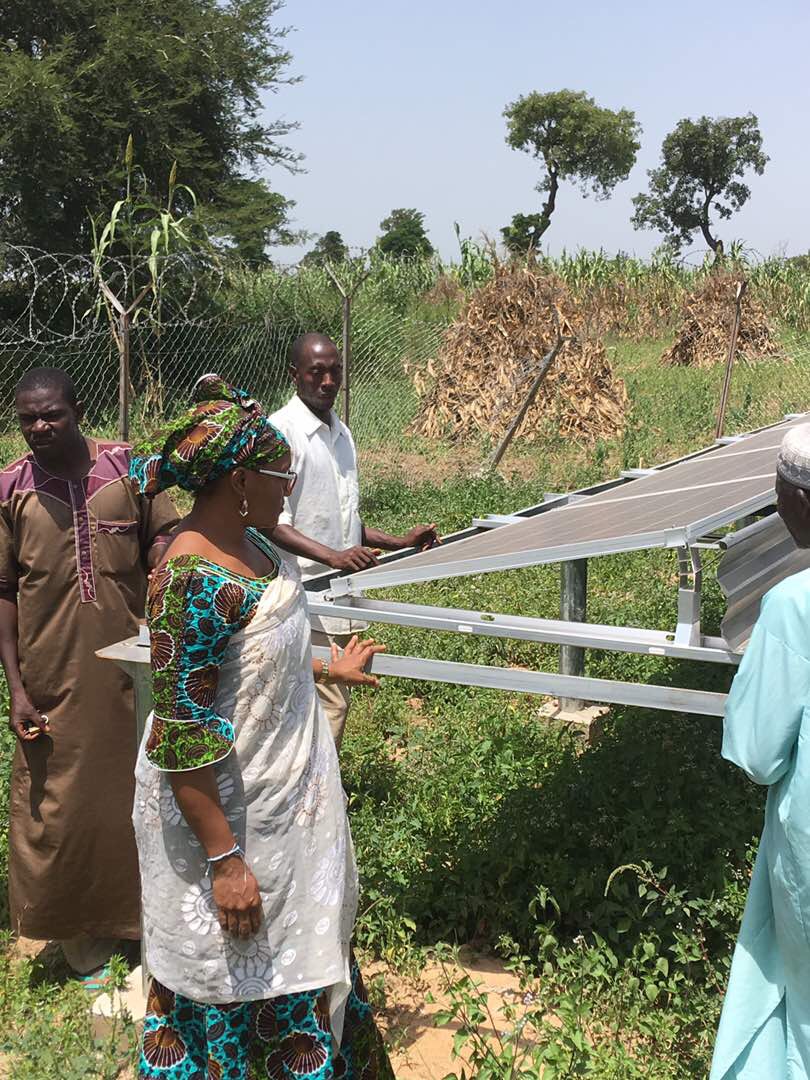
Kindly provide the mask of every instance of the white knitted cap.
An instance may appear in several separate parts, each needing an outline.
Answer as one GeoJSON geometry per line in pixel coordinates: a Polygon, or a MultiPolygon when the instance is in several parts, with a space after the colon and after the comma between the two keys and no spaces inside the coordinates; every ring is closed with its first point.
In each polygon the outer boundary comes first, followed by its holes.
{"type": "Polygon", "coordinates": [[[784,435],[777,458],[777,472],[783,479],[800,488],[810,489],[810,423],[805,423],[792,428],[784,435]]]}

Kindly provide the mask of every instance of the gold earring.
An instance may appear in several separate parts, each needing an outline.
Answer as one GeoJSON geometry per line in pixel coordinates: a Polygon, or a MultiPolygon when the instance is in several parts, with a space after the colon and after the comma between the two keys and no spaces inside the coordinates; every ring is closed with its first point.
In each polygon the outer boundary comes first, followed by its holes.
{"type": "Polygon", "coordinates": [[[244,518],[248,516],[249,511],[248,504],[246,496],[243,496],[239,508],[239,514],[244,518]]]}

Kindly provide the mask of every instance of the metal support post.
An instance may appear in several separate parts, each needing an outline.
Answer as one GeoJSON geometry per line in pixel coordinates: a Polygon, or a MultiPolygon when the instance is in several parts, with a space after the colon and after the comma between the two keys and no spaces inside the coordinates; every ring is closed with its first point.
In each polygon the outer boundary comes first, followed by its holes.
{"type": "Polygon", "coordinates": [[[342,299],[342,348],[343,370],[343,413],[342,420],[348,427],[349,423],[350,398],[351,394],[351,323],[353,298],[371,272],[370,268],[360,273],[360,277],[350,273],[351,280],[346,284],[341,281],[331,266],[327,263],[324,268],[337,289],[342,299]]]}
{"type": "MultiPolygon", "coordinates": [[[[580,559],[561,563],[561,619],[576,622],[585,622],[587,601],[587,559],[580,559]]],[[[585,651],[583,647],[568,645],[560,645],[559,670],[561,674],[580,677],[585,674],[585,651]]],[[[572,698],[560,698],[560,706],[563,711],[574,712],[581,710],[585,704],[583,700],[572,698]]]]}
{"type": "Polygon", "coordinates": [[[129,439],[130,386],[131,382],[130,365],[130,316],[129,311],[122,311],[119,316],[119,416],[118,423],[119,439],[126,443],[129,439]]]}
{"type": "Polygon", "coordinates": [[[691,546],[687,548],[678,548],[678,569],[679,577],[677,627],[675,633],[675,642],[680,645],[697,645],[701,642],[700,608],[702,580],[702,567],[699,549],[691,546]]]}

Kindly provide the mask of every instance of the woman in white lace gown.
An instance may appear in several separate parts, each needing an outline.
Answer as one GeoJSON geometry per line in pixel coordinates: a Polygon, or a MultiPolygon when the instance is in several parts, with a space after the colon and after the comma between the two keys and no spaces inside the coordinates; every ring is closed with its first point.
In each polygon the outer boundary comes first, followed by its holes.
{"type": "Polygon", "coordinates": [[[363,670],[378,645],[356,642],[327,666],[312,660],[305,596],[297,576],[253,526],[271,528],[294,479],[287,443],[245,394],[209,376],[197,389],[198,405],[134,453],[131,476],[146,495],[176,483],[195,493],[195,504],[151,582],[148,605],[155,702],[137,764],[134,821],[141,867],[146,955],[153,982],[142,1045],[140,1076],[179,1080],[260,1080],[264,1077],[388,1077],[392,1075],[350,952],[357,899],[356,869],[334,741],[318,703],[314,678],[375,683],[363,670]]]}

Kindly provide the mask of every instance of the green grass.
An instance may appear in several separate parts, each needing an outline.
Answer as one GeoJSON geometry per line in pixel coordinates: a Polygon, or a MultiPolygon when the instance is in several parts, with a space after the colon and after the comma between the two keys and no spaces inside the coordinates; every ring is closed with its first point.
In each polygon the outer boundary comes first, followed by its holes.
{"type": "MultiPolygon", "coordinates": [[[[411,965],[440,942],[473,942],[527,955],[541,976],[539,993],[556,1062],[546,1059],[546,1080],[560,1076],[643,1077],[658,1080],[704,1077],[762,812],[763,794],[720,758],[720,721],[615,707],[600,742],[584,748],[570,732],[538,717],[539,700],[528,697],[392,678],[376,693],[357,693],[342,757],[363,890],[357,937],[365,950],[411,965]],[[615,867],[634,864],[607,887],[615,867]]],[[[467,525],[473,515],[507,511],[539,501],[544,491],[572,489],[615,474],[619,468],[656,463],[711,441],[721,373],[660,367],[663,341],[613,342],[613,361],[629,387],[630,409],[624,435],[586,449],[554,438],[525,452],[517,446],[505,460],[507,477],[471,475],[484,449],[428,445],[406,437],[370,452],[363,493],[365,520],[396,533],[417,520],[436,521],[443,533],[467,525]]],[[[89,1041],[86,1004],[58,969],[15,961],[6,946],[0,949],[0,1049],[17,1060],[20,1076],[111,1076],[129,1052],[89,1041]],[[72,1060],[84,1045],[83,1071],[59,1072],[58,1060],[72,1060]]],[[[590,562],[589,619],[670,630],[675,620],[675,563],[671,552],[643,552],[590,562]]],[[[543,567],[398,589],[397,599],[550,617],[559,611],[559,569],[543,567]]],[[[810,404],[806,338],[789,341],[793,363],[739,365],[726,430],[743,430],[810,404]]],[[[558,653],[551,646],[375,626],[391,651],[463,661],[555,669],[558,653]]],[[[599,677],[726,689],[732,673],[724,667],[589,651],[586,672],[599,677]]],[[[6,733],[0,742],[0,877],[5,878],[7,823],[6,796],[12,741],[6,733]]],[[[704,628],[717,633],[723,605],[711,572],[707,574],[703,605],[704,628]]],[[[22,450],[19,440],[9,436],[0,442],[5,460],[22,450]]]]}

